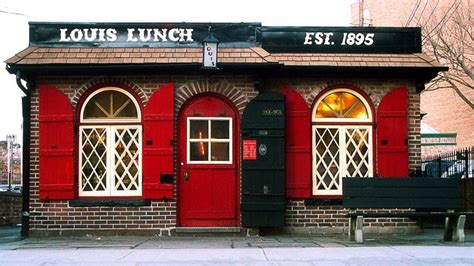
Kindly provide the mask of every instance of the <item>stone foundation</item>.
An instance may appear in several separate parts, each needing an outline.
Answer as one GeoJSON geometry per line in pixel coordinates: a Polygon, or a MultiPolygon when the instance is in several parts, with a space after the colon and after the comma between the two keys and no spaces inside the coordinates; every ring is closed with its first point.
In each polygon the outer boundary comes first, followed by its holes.
{"type": "Polygon", "coordinates": [[[21,223],[22,196],[22,193],[4,192],[0,192],[0,226],[13,226],[17,224],[21,223]]]}

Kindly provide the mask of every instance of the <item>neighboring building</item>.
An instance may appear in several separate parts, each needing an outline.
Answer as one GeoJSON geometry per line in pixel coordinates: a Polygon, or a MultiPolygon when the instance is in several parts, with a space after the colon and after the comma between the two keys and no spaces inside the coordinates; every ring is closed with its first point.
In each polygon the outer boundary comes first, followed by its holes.
{"type": "MultiPolygon", "coordinates": [[[[425,0],[386,0],[382,1],[372,0],[357,0],[351,6],[351,12],[352,16],[351,25],[358,26],[362,25],[377,27],[384,26],[407,27],[422,27],[424,36],[433,36],[439,32],[443,33],[445,38],[465,38],[465,51],[463,55],[472,72],[473,50],[474,43],[471,38],[461,36],[458,31],[454,36],[449,31],[458,12],[466,15],[466,29],[471,32],[465,36],[472,36],[472,12],[473,5],[471,0],[439,0],[435,1],[425,0]]],[[[443,85],[441,88],[421,93],[421,111],[428,114],[422,119],[425,123],[443,134],[457,133],[456,145],[447,145],[443,150],[453,150],[457,148],[474,146],[474,89],[460,85],[459,90],[471,104],[466,103],[454,90],[443,85]]],[[[427,48],[427,43],[424,38],[423,51],[432,57],[427,48]]],[[[472,77],[466,79],[467,83],[473,83],[472,77]]]]}
{"type": "MultiPolygon", "coordinates": [[[[18,143],[14,143],[11,150],[12,154],[9,159],[12,160],[10,173],[12,174],[12,185],[21,185],[21,147],[18,143]]],[[[9,153],[8,152],[8,148],[7,141],[0,141],[0,185],[7,185],[8,183],[9,170],[8,163],[9,162],[8,157],[9,153]]]]}
{"type": "Polygon", "coordinates": [[[452,152],[455,148],[457,144],[456,141],[457,133],[441,133],[432,128],[426,124],[422,120],[421,125],[421,135],[422,159],[428,158],[432,158],[437,155],[452,152]]]}
{"type": "Polygon", "coordinates": [[[7,154],[8,156],[7,147],[7,142],[5,141],[0,141],[0,185],[4,185],[8,184],[8,163],[7,154]]]}
{"type": "MultiPolygon", "coordinates": [[[[24,113],[32,112],[25,127],[30,154],[24,161],[32,172],[25,173],[30,185],[30,228],[33,234],[75,234],[93,231],[112,234],[137,232],[164,235],[180,232],[197,232],[203,227],[220,232],[239,230],[243,227],[282,226],[293,232],[340,233],[347,231],[348,221],[341,203],[343,177],[381,177],[407,176],[421,167],[420,112],[420,91],[424,84],[446,69],[421,52],[420,29],[382,29],[367,31],[363,28],[285,27],[265,27],[258,23],[218,24],[30,23],[30,46],[6,61],[8,71],[27,81],[24,113]],[[215,37],[219,41],[218,52],[215,44],[215,37]]],[[[387,232],[413,229],[416,224],[405,219],[373,220],[368,231],[387,232]]]]}
{"type": "Polygon", "coordinates": [[[12,171],[11,169],[12,175],[12,185],[13,185],[17,186],[22,185],[22,174],[21,176],[22,170],[22,150],[21,145],[17,143],[13,145],[12,150],[13,155],[12,156],[12,171]]]}

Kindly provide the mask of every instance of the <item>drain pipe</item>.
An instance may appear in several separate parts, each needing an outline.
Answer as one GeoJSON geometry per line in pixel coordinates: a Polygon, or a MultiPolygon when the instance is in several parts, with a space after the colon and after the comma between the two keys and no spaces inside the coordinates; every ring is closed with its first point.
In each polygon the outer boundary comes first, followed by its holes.
{"type": "Polygon", "coordinates": [[[30,124],[31,102],[31,87],[29,82],[25,85],[29,88],[27,88],[23,85],[20,71],[16,71],[16,76],[17,86],[26,94],[22,98],[23,131],[23,144],[22,151],[23,155],[22,176],[22,206],[21,215],[22,219],[21,236],[26,238],[29,234],[29,218],[30,214],[29,212],[30,200],[29,196],[30,192],[30,124]]]}
{"type": "Polygon", "coordinates": [[[22,82],[21,81],[21,73],[22,72],[18,71],[16,73],[16,81],[18,86],[25,94],[26,95],[28,96],[29,94],[28,89],[25,87],[24,86],[22,82]]]}

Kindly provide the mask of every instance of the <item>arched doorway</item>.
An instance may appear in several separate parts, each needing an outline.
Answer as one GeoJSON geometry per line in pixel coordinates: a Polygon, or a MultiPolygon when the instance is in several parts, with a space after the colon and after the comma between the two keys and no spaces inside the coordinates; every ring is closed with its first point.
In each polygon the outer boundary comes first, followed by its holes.
{"type": "Polygon", "coordinates": [[[346,88],[339,88],[327,91],[318,98],[314,106],[312,114],[312,150],[313,159],[312,166],[313,194],[317,196],[337,196],[342,195],[342,177],[369,177],[373,175],[373,149],[372,145],[373,137],[373,117],[372,110],[366,98],[356,91],[346,88]]]}
{"type": "Polygon", "coordinates": [[[238,114],[230,103],[220,95],[214,94],[202,94],[191,99],[181,108],[178,127],[179,137],[179,151],[178,202],[178,213],[179,225],[184,227],[203,226],[235,226],[239,224],[238,202],[238,167],[239,153],[238,114]]]}

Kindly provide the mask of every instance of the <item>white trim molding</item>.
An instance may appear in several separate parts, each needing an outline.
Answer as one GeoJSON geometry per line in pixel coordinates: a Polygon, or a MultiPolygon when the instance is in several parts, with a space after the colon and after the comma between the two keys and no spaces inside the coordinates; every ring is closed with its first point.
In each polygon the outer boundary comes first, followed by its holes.
{"type": "Polygon", "coordinates": [[[233,136],[232,132],[233,126],[233,119],[230,117],[188,117],[187,119],[186,130],[187,134],[186,139],[186,152],[187,164],[232,164],[233,160],[233,136]],[[228,156],[229,160],[223,161],[212,160],[212,143],[228,143],[229,147],[229,152],[228,156]],[[201,142],[207,144],[207,160],[191,160],[190,147],[189,143],[198,143],[201,142]],[[191,121],[207,121],[207,138],[191,138],[191,121]],[[212,138],[212,121],[228,121],[228,138],[212,138]]]}

